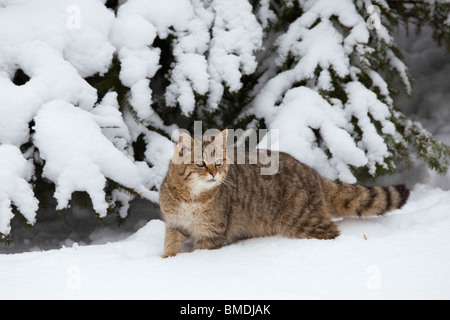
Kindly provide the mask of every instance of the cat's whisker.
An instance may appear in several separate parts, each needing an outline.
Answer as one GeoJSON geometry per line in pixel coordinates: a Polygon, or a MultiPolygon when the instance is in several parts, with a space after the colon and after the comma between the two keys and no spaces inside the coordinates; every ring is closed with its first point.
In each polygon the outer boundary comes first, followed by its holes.
{"type": "Polygon", "coordinates": [[[221,177],[220,182],[221,183],[222,183],[230,189],[235,188],[236,188],[236,186],[234,182],[232,180],[225,177],[221,177]]]}
{"type": "Polygon", "coordinates": [[[232,186],[223,181],[220,183],[224,183],[222,184],[225,185],[227,188],[232,189],[232,186]]]}

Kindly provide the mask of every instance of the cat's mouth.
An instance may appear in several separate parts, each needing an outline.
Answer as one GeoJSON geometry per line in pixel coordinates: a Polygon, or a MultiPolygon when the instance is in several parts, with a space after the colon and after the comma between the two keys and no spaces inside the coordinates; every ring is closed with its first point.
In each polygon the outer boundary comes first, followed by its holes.
{"type": "Polygon", "coordinates": [[[219,175],[211,176],[210,174],[204,181],[209,184],[214,184],[219,182],[220,180],[220,179],[219,175]]]}

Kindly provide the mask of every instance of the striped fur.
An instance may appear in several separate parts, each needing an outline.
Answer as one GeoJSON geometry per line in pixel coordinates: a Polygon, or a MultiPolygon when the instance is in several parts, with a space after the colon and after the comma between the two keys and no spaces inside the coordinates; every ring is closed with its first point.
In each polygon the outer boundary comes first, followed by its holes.
{"type": "Polygon", "coordinates": [[[367,187],[360,185],[338,184],[326,179],[322,179],[322,184],[324,191],[326,201],[331,208],[331,213],[338,217],[350,217],[355,216],[364,217],[382,215],[396,209],[402,208],[408,199],[410,193],[405,185],[398,185],[386,187],[367,187]]]}
{"type": "MultiPolygon", "coordinates": [[[[279,152],[279,171],[273,175],[261,175],[261,170],[269,165],[260,159],[255,163],[250,164],[250,154],[246,154],[246,164],[239,164],[222,159],[218,153],[213,153],[207,150],[208,145],[204,143],[201,162],[183,164],[172,160],[167,175],[162,184],[160,192],[160,204],[162,215],[166,223],[166,234],[163,258],[177,255],[187,237],[193,238],[195,249],[216,249],[242,239],[280,234],[287,237],[302,239],[308,238],[333,239],[339,236],[338,224],[331,218],[357,216],[364,217],[382,215],[394,209],[403,207],[408,198],[409,192],[404,185],[385,187],[365,187],[360,185],[338,184],[323,178],[316,171],[285,153],[279,152]]],[[[184,140],[179,141],[174,151],[174,157],[183,154],[193,159],[189,152],[194,143],[188,137],[186,146],[184,140]]],[[[215,143],[223,139],[216,139],[211,144],[215,143]]],[[[219,148],[225,148],[223,143],[219,148]]]]}

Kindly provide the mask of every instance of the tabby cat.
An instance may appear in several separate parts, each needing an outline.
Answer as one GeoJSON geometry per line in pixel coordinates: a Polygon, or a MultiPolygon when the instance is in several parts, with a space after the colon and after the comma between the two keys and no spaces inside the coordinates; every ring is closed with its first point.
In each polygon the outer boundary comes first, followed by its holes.
{"type": "Polygon", "coordinates": [[[283,153],[278,153],[279,165],[278,172],[273,175],[261,175],[261,167],[268,166],[259,161],[255,164],[239,164],[227,161],[226,143],[227,133],[226,130],[213,137],[211,142],[195,141],[187,134],[182,134],[174,150],[174,155],[160,191],[160,204],[163,217],[166,223],[166,232],[163,257],[174,256],[180,252],[183,242],[189,237],[193,238],[196,249],[216,249],[242,239],[280,234],[292,238],[335,239],[339,234],[338,228],[332,218],[357,216],[362,217],[381,215],[403,206],[409,197],[409,190],[403,185],[384,187],[371,187],[336,183],[322,177],[310,167],[283,153]],[[196,145],[201,145],[200,159],[195,159],[193,151],[196,145]],[[181,163],[173,159],[181,156],[188,157],[191,161],[181,163]],[[213,152],[219,149],[225,152],[213,152]]]}

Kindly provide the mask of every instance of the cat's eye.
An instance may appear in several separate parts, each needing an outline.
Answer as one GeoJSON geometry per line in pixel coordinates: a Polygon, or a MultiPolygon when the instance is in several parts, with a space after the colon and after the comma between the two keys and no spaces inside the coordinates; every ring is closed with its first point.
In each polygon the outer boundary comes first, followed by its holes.
{"type": "Polygon", "coordinates": [[[195,164],[199,167],[204,167],[206,165],[204,161],[200,162],[202,163],[197,163],[195,164]]]}
{"type": "Polygon", "coordinates": [[[215,166],[216,164],[216,167],[218,167],[222,166],[222,163],[220,162],[216,162],[215,166]]]}

